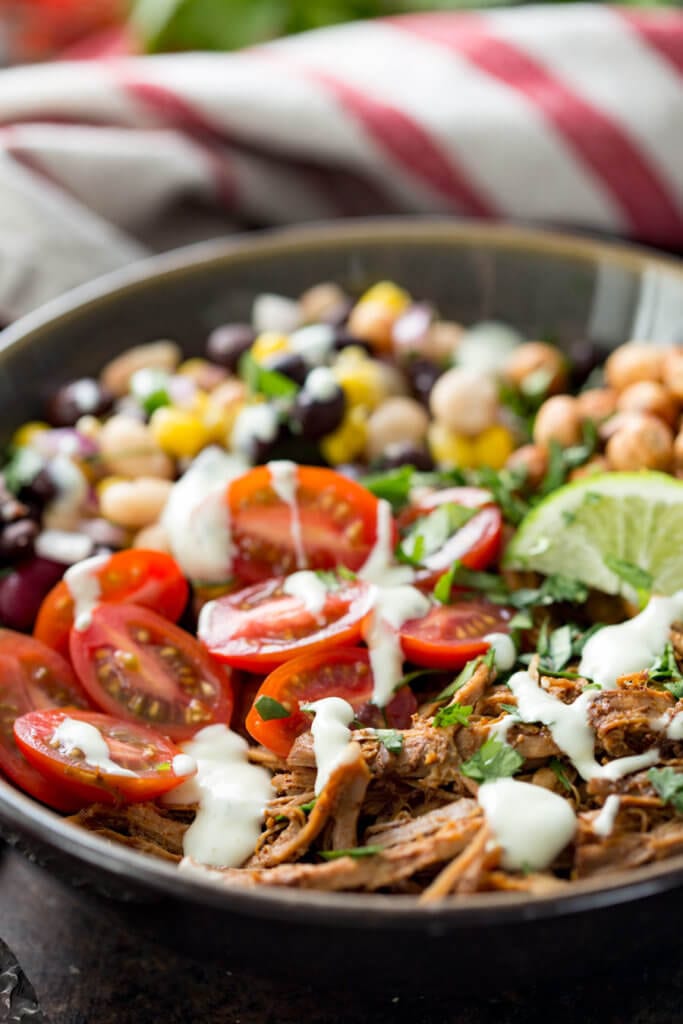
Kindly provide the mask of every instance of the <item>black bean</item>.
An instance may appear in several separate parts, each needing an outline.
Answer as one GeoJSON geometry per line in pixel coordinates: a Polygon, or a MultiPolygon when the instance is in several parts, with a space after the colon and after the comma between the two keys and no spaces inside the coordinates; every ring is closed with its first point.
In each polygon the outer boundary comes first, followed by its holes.
{"type": "Polygon", "coordinates": [[[275,371],[289,378],[298,384],[303,385],[308,374],[309,370],[308,365],[302,357],[295,353],[285,353],[267,362],[267,369],[275,371]]]}
{"type": "Polygon", "coordinates": [[[341,424],[346,408],[346,402],[343,390],[339,387],[330,399],[321,399],[314,396],[304,388],[297,394],[291,413],[292,428],[308,440],[317,440],[334,431],[341,424]]]}
{"type": "Polygon", "coordinates": [[[358,347],[364,350],[367,354],[372,355],[373,351],[371,346],[367,341],[360,339],[350,333],[343,327],[335,332],[334,348],[337,352],[351,346],[358,347]]]}
{"type": "Polygon", "coordinates": [[[66,567],[62,564],[38,557],[34,557],[20,564],[10,573],[0,579],[0,622],[9,628],[21,631],[27,631],[31,629],[41,603],[48,592],[62,576],[66,567]]]}
{"type": "Polygon", "coordinates": [[[93,378],[81,378],[59,388],[46,404],[45,413],[47,421],[54,427],[72,427],[84,415],[102,416],[111,411],[114,403],[114,396],[93,378]]]}
{"type": "Polygon", "coordinates": [[[432,457],[426,449],[409,443],[397,443],[389,446],[377,463],[377,470],[386,470],[409,465],[422,472],[431,472],[435,467],[432,457]]]}
{"type": "Polygon", "coordinates": [[[430,360],[424,358],[412,359],[405,368],[414,396],[424,404],[428,404],[430,395],[436,381],[441,375],[444,370],[430,360]]]}
{"type": "Polygon", "coordinates": [[[240,358],[251,346],[255,340],[256,334],[252,327],[245,323],[224,324],[215,328],[208,337],[206,347],[206,355],[209,360],[233,372],[237,369],[240,358]]]}
{"type": "Polygon", "coordinates": [[[56,496],[57,489],[52,478],[46,469],[41,469],[36,475],[30,483],[24,485],[19,492],[19,496],[20,500],[30,506],[32,510],[42,508],[56,496]]]}
{"type": "Polygon", "coordinates": [[[0,559],[10,562],[18,560],[32,554],[35,539],[40,531],[38,523],[30,519],[20,519],[6,525],[0,532],[0,559]]]}

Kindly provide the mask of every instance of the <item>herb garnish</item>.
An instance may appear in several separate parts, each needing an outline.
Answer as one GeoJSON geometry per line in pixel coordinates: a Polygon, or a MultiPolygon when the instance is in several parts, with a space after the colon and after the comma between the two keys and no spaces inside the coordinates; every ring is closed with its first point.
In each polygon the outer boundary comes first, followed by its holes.
{"type": "Polygon", "coordinates": [[[557,757],[553,757],[549,762],[549,766],[562,786],[568,791],[572,791],[572,786],[566,774],[563,766],[561,762],[557,757]]]}
{"type": "Polygon", "coordinates": [[[383,729],[372,729],[374,735],[387,750],[388,752],[397,754],[402,751],[404,739],[403,734],[400,730],[387,728],[383,729]]]}
{"type": "Polygon", "coordinates": [[[495,739],[488,739],[471,758],[461,765],[461,772],[468,777],[480,782],[484,782],[514,775],[524,763],[524,758],[513,748],[495,739]]]}
{"type": "Polygon", "coordinates": [[[477,513],[478,509],[461,506],[451,502],[445,502],[426,515],[421,517],[411,528],[398,546],[397,553],[398,560],[419,565],[424,559],[440,550],[448,539],[477,513]]]}
{"type": "Polygon", "coordinates": [[[665,689],[672,693],[677,700],[683,698],[683,675],[679,669],[672,643],[667,641],[663,652],[648,670],[649,681],[661,683],[665,689]]]}
{"type": "Polygon", "coordinates": [[[467,662],[456,678],[445,688],[437,695],[436,700],[440,701],[450,698],[470,680],[479,666],[484,664],[491,668],[495,666],[495,652],[492,646],[483,656],[479,656],[467,662]]]}
{"type": "Polygon", "coordinates": [[[383,852],[383,848],[378,845],[369,845],[367,846],[345,849],[326,851],[320,851],[320,856],[324,859],[329,861],[345,857],[358,858],[374,856],[383,852]]]}
{"type": "Polygon", "coordinates": [[[256,362],[250,352],[246,352],[239,360],[238,371],[239,376],[243,379],[249,391],[253,394],[260,394],[268,398],[291,398],[298,392],[299,387],[292,379],[277,371],[266,368],[256,362]]]}
{"type": "Polygon", "coordinates": [[[683,773],[677,773],[671,766],[660,769],[652,768],[648,771],[648,779],[657,793],[663,801],[672,805],[678,813],[683,813],[683,773]]]}
{"type": "Polygon", "coordinates": [[[2,473],[7,488],[15,495],[24,487],[30,485],[38,474],[43,468],[44,463],[39,454],[33,448],[22,446],[24,447],[13,448],[8,452],[9,460],[4,466],[2,473]]]}
{"type": "Polygon", "coordinates": [[[433,721],[433,725],[438,728],[442,728],[454,725],[468,726],[470,716],[473,710],[473,706],[454,703],[441,708],[434,717],[433,721]]]}
{"type": "Polygon", "coordinates": [[[652,574],[633,563],[615,556],[608,554],[603,557],[603,564],[622,581],[635,590],[641,609],[648,602],[653,584],[653,578],[652,574]]]}
{"type": "Polygon", "coordinates": [[[596,426],[592,421],[588,420],[583,423],[583,444],[563,448],[555,439],[550,441],[549,451],[548,468],[538,490],[538,498],[543,497],[551,493],[564,484],[570,472],[574,469],[585,464],[595,451],[598,439],[596,426]]]}
{"type": "Polygon", "coordinates": [[[256,700],[254,705],[263,721],[268,721],[290,717],[291,712],[275,699],[267,695],[263,695],[256,700]]]}
{"type": "Polygon", "coordinates": [[[359,482],[378,498],[389,501],[394,510],[399,509],[408,502],[415,472],[414,466],[406,465],[393,470],[368,475],[363,477],[359,482]]]}
{"type": "Polygon", "coordinates": [[[572,603],[584,603],[588,596],[588,589],[582,582],[560,574],[552,574],[546,577],[538,588],[523,588],[512,591],[508,590],[502,577],[492,573],[469,570],[460,561],[456,561],[448,572],[441,577],[434,590],[434,596],[443,603],[447,592],[449,597],[451,588],[455,585],[482,592],[494,603],[505,604],[521,610],[563,602],[572,603]]]}

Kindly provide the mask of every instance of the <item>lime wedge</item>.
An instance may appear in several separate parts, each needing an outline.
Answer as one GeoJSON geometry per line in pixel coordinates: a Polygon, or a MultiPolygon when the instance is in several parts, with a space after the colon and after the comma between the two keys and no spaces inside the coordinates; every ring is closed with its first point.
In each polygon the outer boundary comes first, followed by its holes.
{"type": "Polygon", "coordinates": [[[623,563],[636,567],[651,576],[651,593],[669,595],[683,588],[683,482],[659,472],[609,473],[592,476],[560,488],[534,508],[523,520],[505,555],[505,568],[529,569],[546,575],[562,574],[608,594],[620,594],[632,601],[638,596],[635,587],[607,566],[623,563]]]}

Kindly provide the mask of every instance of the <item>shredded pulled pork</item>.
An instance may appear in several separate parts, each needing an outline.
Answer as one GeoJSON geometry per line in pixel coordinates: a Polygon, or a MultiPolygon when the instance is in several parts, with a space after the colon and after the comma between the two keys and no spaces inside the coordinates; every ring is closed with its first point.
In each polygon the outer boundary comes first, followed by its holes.
{"type": "MultiPolygon", "coordinates": [[[[636,771],[616,780],[600,777],[584,782],[545,725],[519,722],[514,716],[515,698],[492,670],[482,664],[450,702],[472,708],[467,724],[436,725],[435,714],[449,705],[432,697],[423,704],[409,728],[401,731],[400,749],[387,750],[373,729],[354,728],[349,755],[334,770],[319,796],[315,798],[316,759],[310,731],[298,736],[286,761],[258,747],[250,750],[250,759],[271,771],[273,795],[265,811],[263,830],[253,853],[241,868],[211,869],[212,875],[228,886],[273,886],[330,891],[388,892],[416,895],[425,903],[490,890],[544,894],[564,888],[574,879],[603,875],[635,867],[683,852],[683,811],[656,789],[649,770],[636,771]],[[514,752],[514,778],[548,789],[568,801],[578,821],[575,836],[546,870],[505,869],[503,852],[476,798],[482,780],[466,766],[488,740],[495,739],[502,723],[506,725],[501,742],[514,752]],[[609,797],[619,798],[607,826],[601,818],[609,797]]],[[[595,735],[595,757],[600,764],[657,748],[660,754],[657,770],[669,767],[680,773],[683,795],[683,742],[667,737],[667,726],[683,708],[683,703],[643,673],[618,680],[617,688],[596,694],[589,705],[588,722],[595,735]]],[[[195,809],[142,804],[119,807],[95,805],[70,818],[74,823],[120,843],[178,862],[183,856],[183,834],[194,818],[195,809]]],[[[565,705],[571,705],[583,692],[584,680],[541,675],[540,686],[565,705]]],[[[683,653],[683,640],[677,626],[671,637],[678,657],[683,653]]],[[[536,662],[532,662],[531,675],[539,680],[536,662]]]]}

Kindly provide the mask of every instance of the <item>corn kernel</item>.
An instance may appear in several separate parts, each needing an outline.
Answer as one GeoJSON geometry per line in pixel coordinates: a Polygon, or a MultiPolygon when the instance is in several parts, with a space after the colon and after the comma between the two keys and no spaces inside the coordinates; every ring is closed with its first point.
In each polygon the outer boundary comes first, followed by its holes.
{"type": "Polygon", "coordinates": [[[290,347],[289,336],[272,331],[268,331],[260,334],[254,342],[250,350],[251,355],[255,362],[262,364],[274,356],[281,353],[288,351],[290,347]]]}
{"type": "Polygon", "coordinates": [[[336,380],[344,391],[347,403],[350,407],[363,406],[369,410],[376,408],[386,396],[385,391],[385,380],[381,364],[375,360],[368,358],[363,353],[363,357],[349,357],[338,359],[332,370],[336,380]]]}
{"type": "Polygon", "coordinates": [[[509,430],[501,425],[494,425],[483,431],[473,442],[475,461],[476,466],[487,466],[495,470],[502,469],[515,447],[513,438],[509,430]]]}
{"type": "Polygon", "coordinates": [[[392,334],[394,323],[410,303],[410,296],[391,282],[380,282],[365,292],[352,310],[348,322],[348,328],[350,333],[370,343],[375,350],[385,352],[391,350],[393,342],[392,334]]]}
{"type": "Polygon", "coordinates": [[[381,304],[396,315],[402,313],[411,301],[410,295],[406,291],[390,281],[381,281],[372,286],[358,299],[358,304],[369,302],[376,302],[381,304]]]}
{"type": "Polygon", "coordinates": [[[150,419],[149,428],[154,440],[166,454],[178,458],[195,456],[209,442],[209,433],[199,415],[177,408],[167,406],[157,409],[150,419]]]}
{"type": "Polygon", "coordinates": [[[244,403],[240,401],[226,407],[216,402],[207,403],[202,413],[202,420],[210,442],[226,445],[231,435],[235,420],[244,403]]]}
{"type": "Polygon", "coordinates": [[[337,465],[349,462],[363,453],[366,445],[367,435],[367,421],[366,410],[361,406],[357,406],[348,410],[338,428],[320,441],[320,449],[325,459],[332,465],[337,465]]]}
{"type": "Polygon", "coordinates": [[[476,456],[475,443],[470,439],[462,435],[454,433],[438,421],[433,421],[430,425],[428,433],[428,442],[430,451],[435,461],[443,468],[473,468],[476,464],[476,456]]]}
{"type": "Polygon", "coordinates": [[[17,429],[12,438],[11,444],[16,447],[23,447],[31,445],[36,436],[50,429],[49,424],[39,421],[29,421],[17,429]]]}

